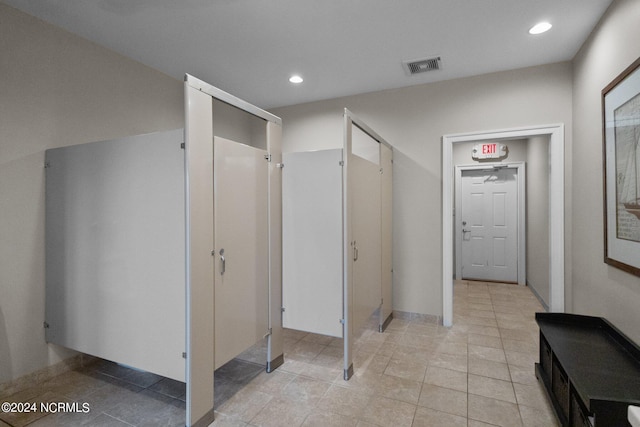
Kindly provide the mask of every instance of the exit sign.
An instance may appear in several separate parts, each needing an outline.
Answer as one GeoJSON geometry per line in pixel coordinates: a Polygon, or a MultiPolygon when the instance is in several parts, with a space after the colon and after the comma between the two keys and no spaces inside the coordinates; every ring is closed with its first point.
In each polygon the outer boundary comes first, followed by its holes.
{"type": "Polygon", "coordinates": [[[472,159],[495,159],[505,157],[507,153],[507,146],[500,143],[493,142],[489,143],[478,144],[473,147],[472,154],[472,159]]]}

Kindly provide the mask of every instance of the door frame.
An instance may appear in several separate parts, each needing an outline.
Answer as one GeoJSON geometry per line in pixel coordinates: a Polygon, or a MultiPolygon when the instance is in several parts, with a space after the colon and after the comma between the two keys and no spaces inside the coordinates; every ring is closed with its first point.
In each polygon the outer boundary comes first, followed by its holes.
{"type": "MultiPolygon", "coordinates": [[[[526,211],[525,207],[526,195],[526,167],[525,162],[520,162],[502,163],[499,162],[495,163],[490,163],[471,165],[455,165],[455,208],[454,212],[460,214],[462,206],[462,173],[466,171],[495,169],[496,166],[502,169],[516,169],[516,174],[518,179],[517,188],[517,236],[518,240],[517,245],[517,279],[518,285],[526,285],[526,211]]],[[[456,273],[456,278],[462,279],[462,229],[454,223],[456,255],[455,257],[456,273]]]]}
{"type": "Polygon", "coordinates": [[[549,229],[549,253],[550,257],[549,280],[550,286],[549,311],[558,312],[564,312],[564,272],[565,268],[564,249],[565,241],[564,218],[564,124],[556,124],[515,128],[503,130],[494,130],[468,133],[443,135],[442,140],[443,144],[442,155],[442,218],[443,222],[442,233],[442,255],[443,263],[442,268],[443,326],[452,326],[453,322],[453,198],[454,185],[453,144],[463,142],[508,139],[528,138],[534,136],[549,136],[550,174],[549,181],[550,189],[554,190],[549,192],[549,210],[550,214],[549,229]]]}

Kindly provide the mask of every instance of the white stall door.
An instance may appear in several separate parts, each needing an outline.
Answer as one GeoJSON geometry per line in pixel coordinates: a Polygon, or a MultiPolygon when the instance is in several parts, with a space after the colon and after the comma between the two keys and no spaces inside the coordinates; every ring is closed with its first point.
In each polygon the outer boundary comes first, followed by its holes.
{"type": "Polygon", "coordinates": [[[353,241],[352,253],[353,265],[353,314],[352,331],[356,331],[363,327],[372,314],[381,306],[382,299],[381,276],[381,209],[380,166],[356,155],[350,155],[350,166],[349,184],[351,191],[352,207],[351,222],[353,241]]]}
{"type": "Polygon", "coordinates": [[[216,369],[266,336],[268,329],[268,303],[269,299],[268,274],[269,257],[268,246],[268,163],[265,157],[268,152],[219,137],[214,137],[214,183],[215,297],[215,365],[216,369]]]}
{"type": "Polygon", "coordinates": [[[491,171],[480,170],[462,171],[462,210],[461,214],[462,240],[461,244],[462,256],[462,279],[486,280],[504,282],[517,282],[518,245],[517,232],[518,221],[517,202],[518,198],[517,169],[511,168],[491,171]]]}

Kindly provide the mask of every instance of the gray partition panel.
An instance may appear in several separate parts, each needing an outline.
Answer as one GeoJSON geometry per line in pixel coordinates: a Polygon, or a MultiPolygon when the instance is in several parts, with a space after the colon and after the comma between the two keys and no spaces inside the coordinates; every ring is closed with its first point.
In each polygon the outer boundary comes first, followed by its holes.
{"type": "Polygon", "coordinates": [[[283,153],[284,165],[282,186],[283,200],[283,327],[342,338],[343,293],[342,246],[343,239],[342,172],[343,149],[333,149],[311,152],[283,153]]]}
{"type": "Polygon", "coordinates": [[[46,340],[56,344],[181,381],[185,381],[185,249],[184,152],[179,145],[183,142],[183,129],[53,149],[46,153],[46,340]]]}
{"type": "Polygon", "coordinates": [[[212,100],[210,95],[185,84],[185,141],[187,180],[186,204],[187,230],[187,244],[186,248],[187,264],[186,292],[187,296],[187,379],[186,402],[186,426],[207,426],[213,421],[214,411],[214,284],[214,258],[212,254],[214,239],[213,208],[213,155],[212,100]]]}

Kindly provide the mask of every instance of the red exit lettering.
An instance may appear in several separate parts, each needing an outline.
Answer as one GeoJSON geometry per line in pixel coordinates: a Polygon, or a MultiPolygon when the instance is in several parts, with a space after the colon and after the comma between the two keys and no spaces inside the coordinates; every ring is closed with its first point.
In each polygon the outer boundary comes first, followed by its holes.
{"type": "Polygon", "coordinates": [[[482,153],[485,154],[492,154],[496,153],[496,144],[494,143],[492,144],[483,144],[482,147],[482,153]]]}

